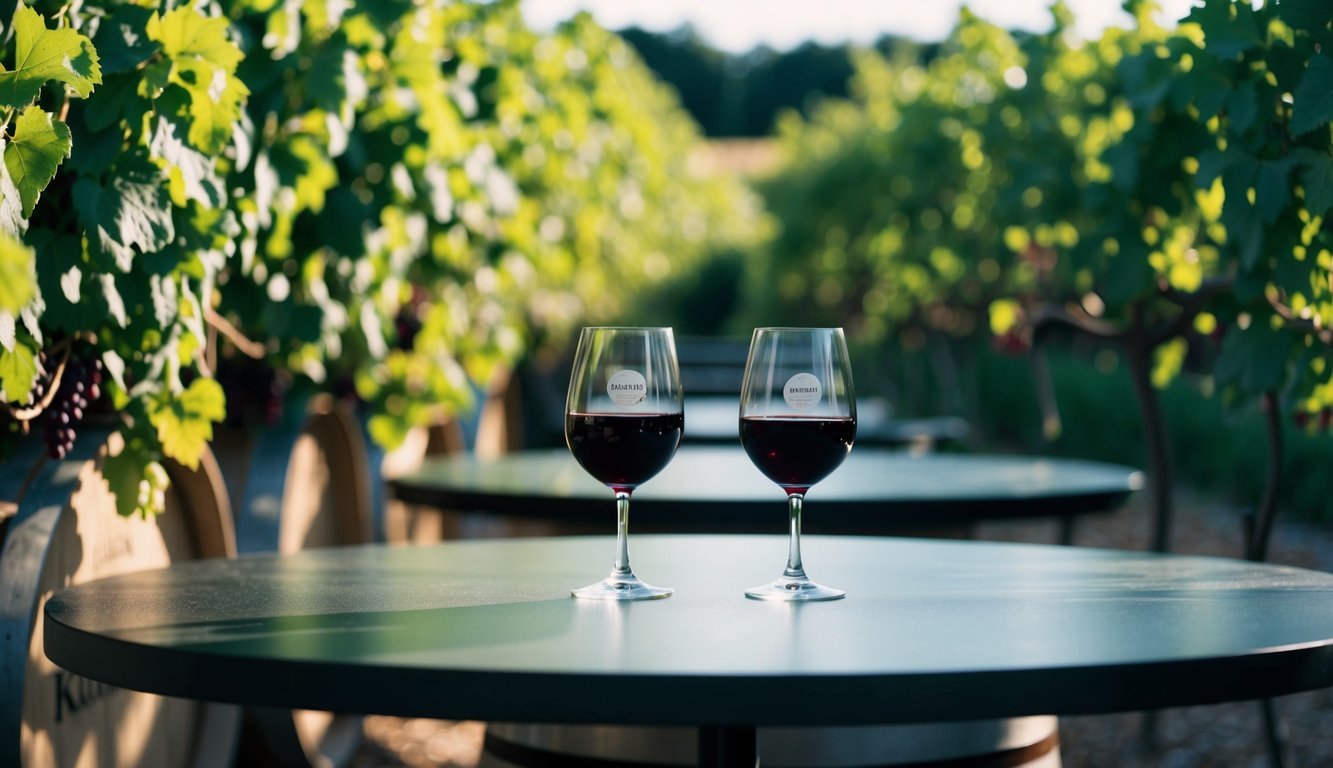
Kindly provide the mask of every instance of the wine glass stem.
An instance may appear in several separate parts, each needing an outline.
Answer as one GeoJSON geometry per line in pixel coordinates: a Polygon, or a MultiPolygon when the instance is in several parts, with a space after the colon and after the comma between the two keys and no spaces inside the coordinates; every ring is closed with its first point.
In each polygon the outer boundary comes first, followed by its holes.
{"type": "Polygon", "coordinates": [[[632,576],[629,559],[628,548],[628,519],[630,494],[626,491],[617,491],[615,495],[617,508],[617,534],[616,555],[613,570],[613,576],[622,577],[632,576]]]}
{"type": "Polygon", "coordinates": [[[799,493],[792,493],[788,495],[789,511],[789,552],[787,566],[783,576],[793,578],[805,578],[800,548],[801,515],[803,500],[803,495],[799,493]]]}

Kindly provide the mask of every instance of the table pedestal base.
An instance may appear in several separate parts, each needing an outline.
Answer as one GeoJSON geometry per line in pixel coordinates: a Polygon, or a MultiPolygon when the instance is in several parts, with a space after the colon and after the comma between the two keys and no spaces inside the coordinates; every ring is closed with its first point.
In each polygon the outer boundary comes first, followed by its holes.
{"type": "Polygon", "coordinates": [[[785,728],[720,727],[646,727],[489,723],[480,768],[672,768],[697,765],[753,768],[760,763],[767,768],[936,768],[965,765],[969,768],[1061,768],[1057,718],[1048,716],[913,725],[785,728]]]}
{"type": "Polygon", "coordinates": [[[698,765],[702,768],[758,768],[759,764],[757,749],[757,729],[753,727],[728,727],[713,726],[699,728],[698,737],[698,765]]]}

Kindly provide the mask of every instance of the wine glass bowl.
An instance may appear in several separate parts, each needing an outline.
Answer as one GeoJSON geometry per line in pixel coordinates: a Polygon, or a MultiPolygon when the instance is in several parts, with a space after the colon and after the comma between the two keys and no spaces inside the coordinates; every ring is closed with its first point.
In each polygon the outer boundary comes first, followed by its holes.
{"type": "Polygon", "coordinates": [[[754,331],[744,373],[740,399],[739,432],[742,445],[754,465],[787,494],[789,513],[789,550],[787,566],[777,580],[746,591],[747,597],[756,599],[810,601],[842,598],[845,592],[812,582],[805,573],[800,551],[800,522],[804,498],[809,489],[837,469],[849,454],[856,435],[856,410],[849,357],[841,328],[759,328],[754,331]]]}
{"type": "Polygon", "coordinates": [[[673,590],[649,585],[637,578],[630,567],[628,551],[628,511],[631,492],[661,471],[671,460],[681,440],[684,426],[683,394],[672,329],[666,328],[591,327],[581,330],[566,402],[565,435],[568,448],[583,469],[614,492],[617,509],[617,545],[612,571],[604,580],[572,591],[573,596],[590,599],[635,600],[667,597],[673,590]]]}

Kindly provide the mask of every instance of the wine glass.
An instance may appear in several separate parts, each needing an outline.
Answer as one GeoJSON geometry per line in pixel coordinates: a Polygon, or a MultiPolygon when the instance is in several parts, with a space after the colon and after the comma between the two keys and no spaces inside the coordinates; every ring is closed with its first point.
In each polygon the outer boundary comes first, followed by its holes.
{"type": "Polygon", "coordinates": [[[856,434],[856,408],[848,353],[842,328],[757,328],[753,333],[741,388],[739,432],[744,449],[758,469],[787,493],[789,510],[789,551],[786,569],[778,580],[747,590],[745,596],[756,599],[798,601],[832,600],[844,597],[846,592],[811,582],[804,570],[800,550],[800,530],[803,499],[809,488],[833,472],[849,454],[856,434]]]}
{"type": "Polygon", "coordinates": [[[572,591],[574,597],[596,599],[635,600],[667,597],[673,590],[644,584],[631,570],[627,546],[629,501],[632,491],[662,470],[673,456],[681,440],[684,423],[683,394],[672,329],[668,328],[588,327],[581,331],[567,396],[565,426],[566,443],[574,457],[589,474],[614,490],[617,512],[617,542],[613,569],[604,580],[572,591]]]}

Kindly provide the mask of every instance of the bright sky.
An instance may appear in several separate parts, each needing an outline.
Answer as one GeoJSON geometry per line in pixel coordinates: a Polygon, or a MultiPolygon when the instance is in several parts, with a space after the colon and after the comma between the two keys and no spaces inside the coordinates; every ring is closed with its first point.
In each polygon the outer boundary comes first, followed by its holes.
{"type": "MultiPolygon", "coordinates": [[[[655,31],[673,30],[688,21],[713,46],[732,52],[744,52],[763,42],[781,51],[812,38],[827,45],[845,42],[869,43],[886,31],[922,40],[936,40],[946,35],[956,19],[961,0],[721,0],[522,0],[526,20],[538,29],[546,29],[586,8],[602,26],[614,30],[634,25],[655,31]]],[[[980,16],[1008,29],[1049,30],[1049,0],[972,0],[967,5],[980,16]]],[[[1128,18],[1121,9],[1121,0],[1067,0],[1077,21],[1080,34],[1092,38],[1108,25],[1128,25],[1128,18]]],[[[1187,14],[1194,0],[1160,0],[1162,23],[1173,22],[1187,14]]]]}

